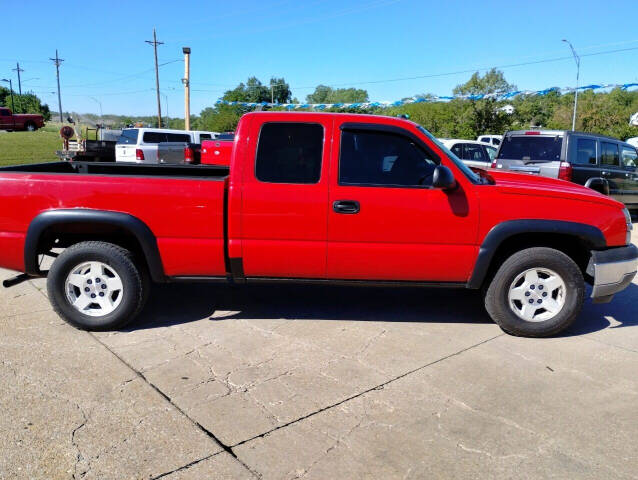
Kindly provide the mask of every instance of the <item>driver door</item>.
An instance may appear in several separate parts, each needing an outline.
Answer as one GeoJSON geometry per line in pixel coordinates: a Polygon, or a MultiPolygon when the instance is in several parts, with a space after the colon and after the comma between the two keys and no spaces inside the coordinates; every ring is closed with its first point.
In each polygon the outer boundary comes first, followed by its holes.
{"type": "Polygon", "coordinates": [[[478,224],[477,200],[466,193],[461,184],[457,190],[448,192],[432,188],[432,174],[440,159],[417,135],[397,127],[345,124],[334,130],[333,144],[339,155],[331,170],[331,184],[329,197],[327,270],[328,278],[337,279],[443,282],[465,282],[469,276],[476,256],[475,240],[478,224]]]}

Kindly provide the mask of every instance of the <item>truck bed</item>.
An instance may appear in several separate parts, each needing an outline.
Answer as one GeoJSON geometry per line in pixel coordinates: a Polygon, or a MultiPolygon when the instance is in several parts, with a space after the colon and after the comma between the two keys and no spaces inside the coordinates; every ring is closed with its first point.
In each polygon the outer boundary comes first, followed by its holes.
{"type": "Polygon", "coordinates": [[[45,174],[82,174],[128,176],[142,176],[188,178],[206,178],[223,180],[229,175],[229,166],[213,166],[171,165],[124,163],[64,162],[52,162],[50,163],[30,164],[0,167],[0,174],[7,172],[15,172],[45,174]]]}
{"type": "Polygon", "coordinates": [[[153,165],[79,162],[57,162],[5,167],[0,169],[0,262],[10,268],[24,272],[23,254],[26,233],[34,218],[47,210],[58,209],[72,210],[82,209],[125,213],[138,219],[150,229],[156,239],[166,276],[201,275],[212,276],[225,274],[224,251],[225,192],[229,168],[213,166],[153,165]]]}

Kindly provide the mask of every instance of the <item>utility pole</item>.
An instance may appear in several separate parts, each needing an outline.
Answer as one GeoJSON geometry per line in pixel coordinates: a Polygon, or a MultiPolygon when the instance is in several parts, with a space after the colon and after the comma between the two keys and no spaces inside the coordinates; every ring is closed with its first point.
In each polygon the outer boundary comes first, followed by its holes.
{"type": "Polygon", "coordinates": [[[182,80],[184,85],[185,93],[185,130],[190,130],[190,55],[191,51],[190,47],[183,47],[183,52],[185,56],[185,76],[182,80]]]}
{"type": "Polygon", "coordinates": [[[58,54],[58,50],[56,49],[56,58],[50,58],[51,61],[53,61],[56,67],[57,87],[57,91],[59,106],[59,112],[60,122],[63,123],[63,118],[61,100],[60,87],[59,66],[64,60],[59,58],[58,54]]]}
{"type": "Polygon", "coordinates": [[[271,104],[274,104],[274,86],[275,85],[271,84],[271,104]]]}
{"type": "Polygon", "coordinates": [[[155,66],[156,80],[156,94],[157,98],[158,120],[158,128],[162,128],[161,105],[160,97],[159,80],[158,60],[157,51],[157,46],[165,43],[157,41],[156,34],[156,30],[154,27],[153,32],[153,41],[144,41],[149,44],[154,46],[154,51],[155,66]]]}
{"type": "Polygon", "coordinates": [[[578,91],[579,82],[579,78],[580,58],[577,54],[572,44],[568,40],[564,39],[562,41],[568,44],[572,52],[577,68],[576,84],[575,91],[575,95],[573,115],[572,126],[572,131],[574,131],[575,127],[577,111],[578,91]]]}
{"type": "Polygon", "coordinates": [[[20,68],[19,62],[17,62],[17,68],[12,70],[17,72],[19,89],[19,94],[22,95],[21,88],[21,80],[20,73],[23,72],[24,72],[24,70],[20,68]]]}

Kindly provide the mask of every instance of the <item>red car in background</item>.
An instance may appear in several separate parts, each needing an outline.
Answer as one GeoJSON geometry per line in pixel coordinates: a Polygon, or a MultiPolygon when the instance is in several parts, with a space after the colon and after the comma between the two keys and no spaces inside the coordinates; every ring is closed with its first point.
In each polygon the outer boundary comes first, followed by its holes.
{"type": "Polygon", "coordinates": [[[21,130],[34,131],[44,126],[44,119],[42,115],[36,114],[13,114],[10,108],[0,107],[0,130],[15,131],[21,130]]]}

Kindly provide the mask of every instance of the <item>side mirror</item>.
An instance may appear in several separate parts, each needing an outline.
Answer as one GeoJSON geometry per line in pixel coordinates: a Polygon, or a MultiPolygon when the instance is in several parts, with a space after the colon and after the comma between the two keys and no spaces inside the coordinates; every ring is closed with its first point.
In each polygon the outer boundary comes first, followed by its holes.
{"type": "Polygon", "coordinates": [[[457,187],[457,183],[451,170],[447,167],[442,165],[438,165],[435,169],[433,173],[433,180],[432,187],[444,190],[452,190],[457,187]]]}

